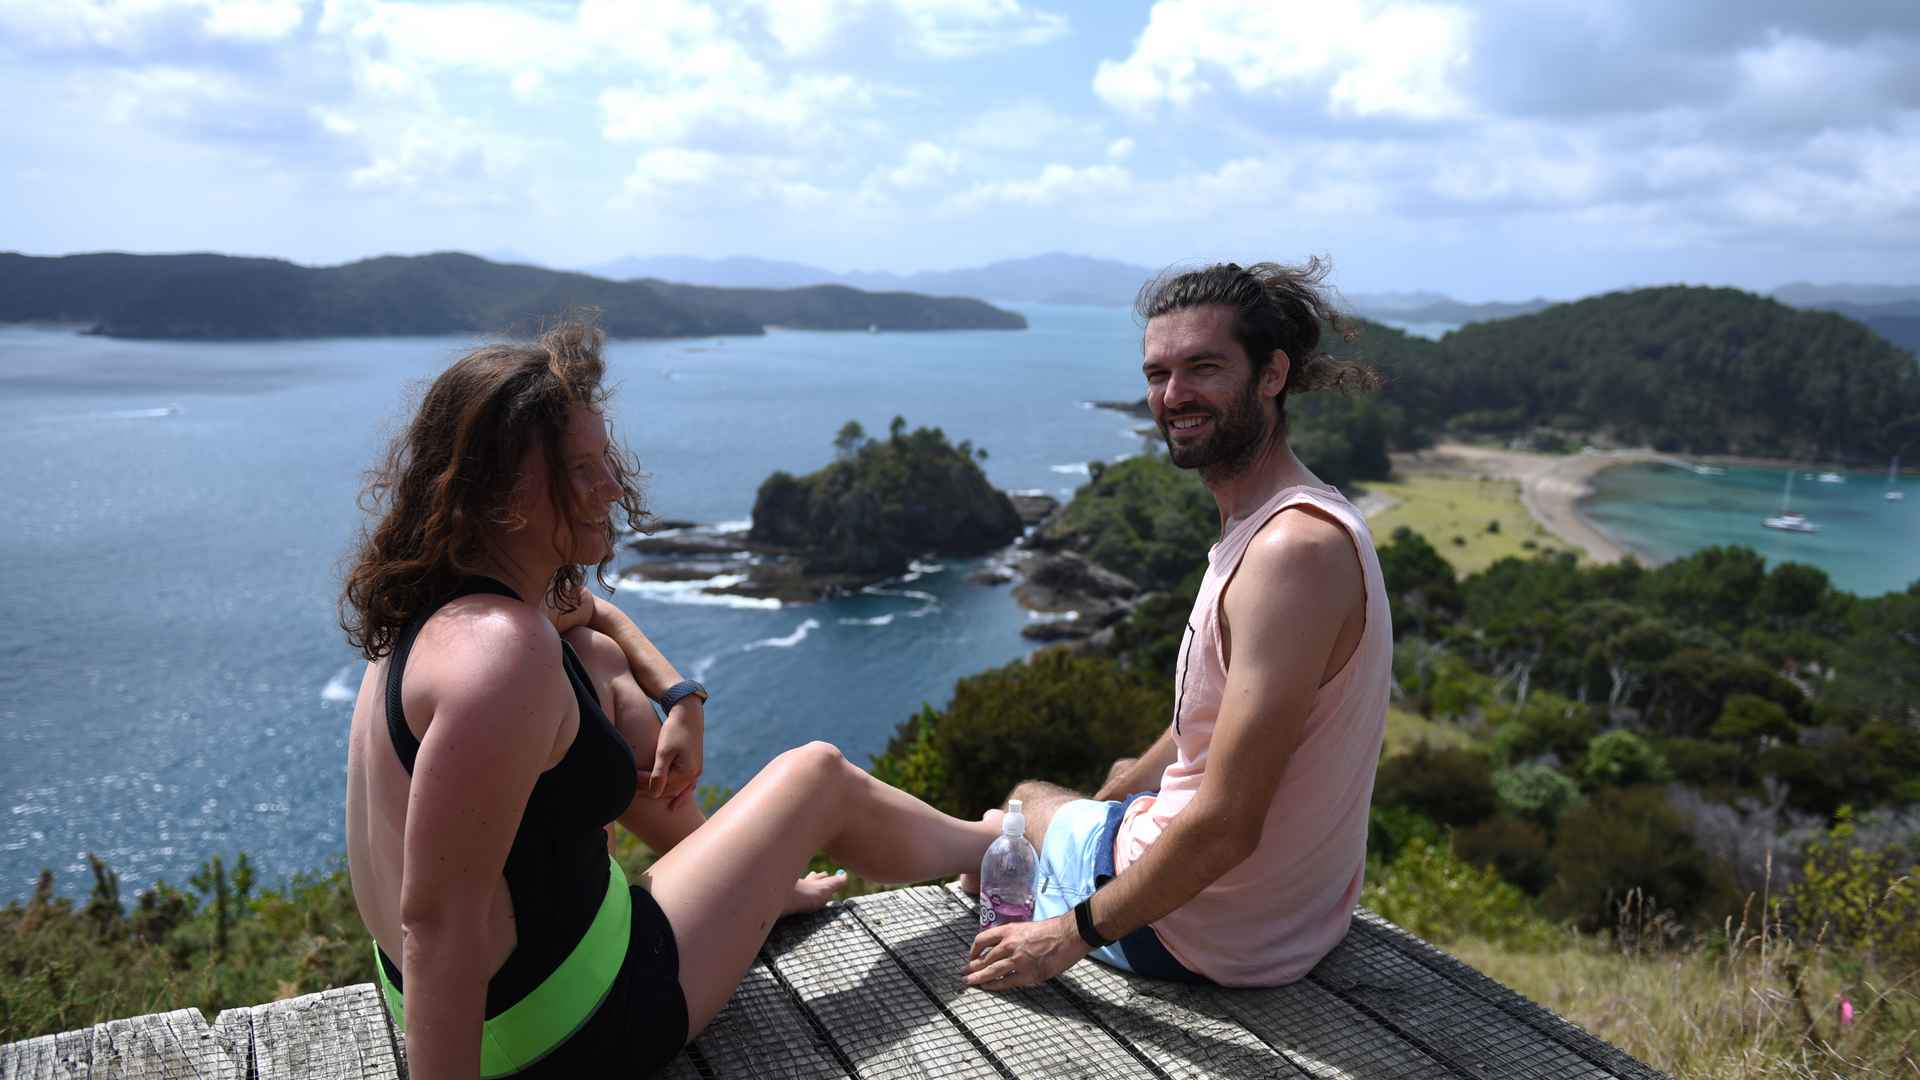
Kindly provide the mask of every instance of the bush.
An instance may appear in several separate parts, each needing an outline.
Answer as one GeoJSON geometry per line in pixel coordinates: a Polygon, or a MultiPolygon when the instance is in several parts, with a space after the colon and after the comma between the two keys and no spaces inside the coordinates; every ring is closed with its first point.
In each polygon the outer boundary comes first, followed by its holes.
{"type": "Polygon", "coordinates": [[[1559,935],[1535,915],[1527,897],[1514,886],[1501,880],[1494,871],[1466,863],[1445,846],[1414,838],[1396,861],[1375,874],[1363,887],[1360,902],[1395,923],[1439,945],[1460,937],[1480,938],[1516,948],[1537,949],[1551,947],[1559,935]]]}
{"type": "Polygon", "coordinates": [[[1456,832],[1453,837],[1453,848],[1460,857],[1475,865],[1493,868],[1501,877],[1531,895],[1538,896],[1551,885],[1554,873],[1552,858],[1546,832],[1533,822],[1502,814],[1470,828],[1456,832]]]}
{"type": "Polygon", "coordinates": [[[1605,785],[1623,787],[1649,783],[1664,783],[1672,778],[1671,770],[1659,753],[1643,738],[1624,729],[1601,733],[1589,743],[1582,767],[1582,775],[1589,788],[1605,785]]]}
{"type": "Polygon", "coordinates": [[[1552,829],[1563,814],[1580,800],[1580,790],[1577,783],[1560,771],[1548,766],[1536,764],[1523,764],[1495,772],[1493,783],[1500,804],[1508,813],[1531,822],[1544,829],[1552,829]]]}
{"type": "Polygon", "coordinates": [[[1443,839],[1442,830],[1435,822],[1416,811],[1400,806],[1376,806],[1371,807],[1369,815],[1367,849],[1369,857],[1383,863],[1391,863],[1416,839],[1431,844],[1440,844],[1443,839]]]}
{"type": "Polygon", "coordinates": [[[1696,844],[1686,822],[1669,804],[1657,788],[1642,787],[1629,790],[1603,790],[1564,817],[1553,852],[1554,881],[1543,897],[1548,912],[1592,932],[1613,926],[1620,906],[1637,889],[1649,903],[1658,903],[1680,919],[1702,926],[1739,913],[1740,901],[1727,869],[1709,858],[1696,844]]]}
{"type": "Polygon", "coordinates": [[[944,710],[923,709],[899,728],[885,752],[874,760],[872,771],[947,812],[970,817],[999,804],[1014,783],[1038,777],[1088,792],[1102,784],[1114,759],[1141,754],[1165,728],[1172,711],[1171,689],[1157,680],[1148,683],[1105,658],[1074,655],[1060,648],[1037,652],[1032,658],[958,681],[952,703],[944,710]]]}
{"type": "Polygon", "coordinates": [[[1797,740],[1797,729],[1785,709],[1776,703],[1752,694],[1741,693],[1728,696],[1717,720],[1709,731],[1709,737],[1719,740],[1758,746],[1770,740],[1778,742],[1793,742],[1797,740]]]}
{"type": "Polygon", "coordinates": [[[1756,782],[1751,757],[1739,747],[1722,742],[1691,738],[1673,738],[1662,741],[1659,748],[1676,779],[1695,786],[1714,788],[1726,787],[1747,788],[1756,782]]]}
{"type": "Polygon", "coordinates": [[[1497,706],[1489,711],[1489,720],[1496,726],[1495,745],[1497,755],[1504,761],[1519,762],[1550,754],[1560,762],[1576,762],[1586,750],[1597,726],[1592,709],[1552,693],[1534,692],[1521,706],[1497,706]]]}
{"type": "Polygon", "coordinates": [[[1788,910],[1801,940],[1821,939],[1850,947],[1902,974],[1920,973],[1920,858],[1897,845],[1876,847],[1860,843],[1851,809],[1842,807],[1829,833],[1809,846],[1799,881],[1789,891],[1788,910]]]}
{"type": "Polygon", "coordinates": [[[1406,754],[1392,758],[1380,764],[1374,788],[1374,805],[1405,807],[1443,825],[1468,826],[1492,816],[1498,810],[1488,761],[1482,755],[1460,748],[1435,749],[1424,742],[1406,754]]]}

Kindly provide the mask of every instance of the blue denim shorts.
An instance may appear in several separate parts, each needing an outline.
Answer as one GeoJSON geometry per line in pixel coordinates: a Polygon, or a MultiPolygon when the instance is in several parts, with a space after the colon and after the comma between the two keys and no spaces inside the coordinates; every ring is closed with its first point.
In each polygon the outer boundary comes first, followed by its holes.
{"type": "MultiPolygon", "coordinates": [[[[1142,792],[1121,801],[1076,800],[1060,807],[1052,818],[1039,853],[1034,914],[1035,921],[1064,915],[1115,877],[1114,850],[1117,830],[1128,805],[1151,792],[1142,792]]],[[[1198,983],[1211,981],[1187,969],[1170,954],[1150,926],[1144,926],[1111,944],[1094,950],[1088,955],[1108,965],[1151,977],[1198,983]]]]}

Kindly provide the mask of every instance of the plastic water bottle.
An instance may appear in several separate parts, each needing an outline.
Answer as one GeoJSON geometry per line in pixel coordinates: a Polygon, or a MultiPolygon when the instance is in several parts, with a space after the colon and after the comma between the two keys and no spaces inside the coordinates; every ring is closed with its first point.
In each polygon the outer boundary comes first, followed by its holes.
{"type": "Polygon", "coordinates": [[[1025,818],[1020,800],[1010,800],[1002,823],[1002,833],[988,849],[981,864],[980,883],[980,926],[984,929],[1006,923],[1030,921],[1033,914],[1037,853],[1025,837],[1025,818]]]}

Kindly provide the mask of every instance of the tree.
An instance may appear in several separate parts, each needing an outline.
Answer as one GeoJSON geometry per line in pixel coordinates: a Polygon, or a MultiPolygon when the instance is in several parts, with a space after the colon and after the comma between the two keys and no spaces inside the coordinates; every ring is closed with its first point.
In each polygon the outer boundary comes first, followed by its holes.
{"type": "Polygon", "coordinates": [[[845,459],[855,454],[866,441],[864,429],[858,420],[850,419],[841,428],[835,437],[833,444],[835,448],[837,458],[845,459]]]}

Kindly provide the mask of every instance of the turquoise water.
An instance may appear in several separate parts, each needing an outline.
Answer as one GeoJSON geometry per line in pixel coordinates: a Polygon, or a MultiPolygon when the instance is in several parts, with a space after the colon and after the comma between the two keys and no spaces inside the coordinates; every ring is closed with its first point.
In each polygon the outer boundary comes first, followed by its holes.
{"type": "MultiPolygon", "coordinates": [[[[246,850],[269,877],[322,866],[343,850],[344,740],[360,665],[334,621],[340,563],[360,522],[354,503],[360,479],[414,387],[470,343],[450,338],[217,344],[117,342],[46,329],[0,327],[0,557],[6,583],[0,645],[0,902],[26,895],[40,867],[53,867],[66,894],[85,891],[85,852],[96,852],[121,872],[129,892],[163,876],[177,884],[212,853],[246,850]]],[[[776,467],[804,473],[830,460],[834,433],[850,417],[881,433],[896,413],[988,449],[988,476],[1001,487],[1071,494],[1092,459],[1112,460],[1140,447],[1128,418],[1083,404],[1139,394],[1138,332],[1124,310],[1029,306],[1026,333],[876,334],[775,333],[762,338],[612,344],[616,429],[649,469],[652,507],[661,516],[713,523],[748,519],[757,484],[776,467]]],[[[865,762],[922,702],[945,703],[957,678],[1024,656],[1026,615],[1001,588],[966,583],[971,564],[927,565],[873,593],[827,603],[771,609],[697,602],[684,593],[621,590],[616,597],[672,659],[711,683],[706,782],[737,787],[781,748],[827,738],[865,762]]]]}
{"type": "Polygon", "coordinates": [[[1655,561],[1665,561],[1715,544],[1741,544],[1758,550],[1770,564],[1794,560],[1823,568],[1840,588],[1867,596],[1902,590],[1920,578],[1920,480],[1901,478],[1904,501],[1887,502],[1885,473],[1847,473],[1843,484],[1820,483],[1804,469],[1795,474],[1790,505],[1820,527],[1817,534],[1798,534],[1763,528],[1762,519],[1779,511],[1786,484],[1785,470],[1730,467],[1724,475],[1706,476],[1665,465],[1635,465],[1605,470],[1594,479],[1594,495],[1580,507],[1590,520],[1632,552],[1655,561]]]}

